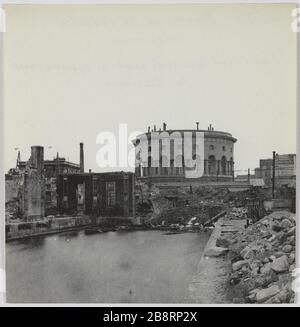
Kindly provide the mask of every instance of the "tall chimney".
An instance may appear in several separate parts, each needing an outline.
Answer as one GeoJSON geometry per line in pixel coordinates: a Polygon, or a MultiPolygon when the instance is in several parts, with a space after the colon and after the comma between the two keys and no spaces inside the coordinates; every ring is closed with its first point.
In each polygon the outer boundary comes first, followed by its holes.
{"type": "Polygon", "coordinates": [[[31,168],[37,169],[38,172],[42,173],[44,168],[44,148],[41,146],[31,146],[31,151],[30,164],[31,168]]]}
{"type": "Polygon", "coordinates": [[[17,159],[16,163],[16,167],[17,169],[21,160],[20,153],[20,151],[18,151],[17,159]]]}
{"type": "Polygon", "coordinates": [[[84,144],[82,143],[80,143],[80,173],[84,173],[84,147],[83,149],[84,144]]]}
{"type": "Polygon", "coordinates": [[[197,130],[199,130],[199,122],[196,122],[197,130]]]}

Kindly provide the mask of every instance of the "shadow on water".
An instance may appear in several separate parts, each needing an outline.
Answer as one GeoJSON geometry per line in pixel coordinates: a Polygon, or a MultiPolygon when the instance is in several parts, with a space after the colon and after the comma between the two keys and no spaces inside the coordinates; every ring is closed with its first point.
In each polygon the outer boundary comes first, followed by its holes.
{"type": "Polygon", "coordinates": [[[37,236],[33,237],[25,238],[21,240],[17,240],[11,243],[14,244],[19,245],[22,247],[18,250],[28,250],[37,248],[42,247],[45,245],[45,237],[43,236],[37,236]]]}
{"type": "Polygon", "coordinates": [[[58,234],[57,236],[60,238],[73,238],[78,236],[79,232],[77,231],[69,231],[71,232],[66,232],[58,234]]]}

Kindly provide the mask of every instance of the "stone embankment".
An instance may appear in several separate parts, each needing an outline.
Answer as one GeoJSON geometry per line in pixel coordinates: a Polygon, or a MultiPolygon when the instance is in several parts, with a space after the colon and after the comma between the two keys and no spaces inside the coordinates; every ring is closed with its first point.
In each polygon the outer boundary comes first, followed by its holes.
{"type": "Polygon", "coordinates": [[[266,304],[295,303],[295,295],[292,289],[293,278],[292,273],[295,268],[296,226],[295,214],[284,211],[278,211],[266,216],[254,224],[242,231],[229,238],[223,238],[223,244],[226,244],[229,250],[227,256],[231,263],[231,270],[228,277],[228,282],[231,286],[231,293],[232,301],[236,303],[262,303],[266,304]]]}
{"type": "Polygon", "coordinates": [[[227,216],[221,218],[216,222],[212,233],[204,251],[201,259],[198,265],[197,272],[193,277],[189,285],[187,294],[185,298],[185,303],[217,304],[231,303],[228,294],[230,285],[228,283],[228,275],[231,269],[231,265],[227,259],[229,249],[227,247],[228,244],[227,237],[234,235],[243,229],[245,224],[245,220],[227,220],[227,216]]]}
{"type": "Polygon", "coordinates": [[[295,214],[285,211],[275,212],[266,216],[254,224],[246,228],[245,209],[234,208],[216,223],[203,255],[198,266],[197,272],[190,283],[188,293],[185,300],[190,303],[254,303],[262,304],[295,303],[295,295],[292,289],[293,277],[292,273],[295,268],[296,227],[295,214]]]}

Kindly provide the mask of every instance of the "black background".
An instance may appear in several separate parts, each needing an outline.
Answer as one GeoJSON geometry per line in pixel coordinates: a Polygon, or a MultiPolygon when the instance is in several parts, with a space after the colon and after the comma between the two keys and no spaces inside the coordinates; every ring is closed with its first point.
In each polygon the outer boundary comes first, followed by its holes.
{"type": "Polygon", "coordinates": [[[284,307],[275,305],[272,307],[258,307],[254,305],[251,307],[4,307],[0,308],[1,320],[1,325],[20,323],[32,326],[37,326],[41,327],[45,324],[49,324],[53,326],[65,324],[67,326],[74,324],[80,324],[83,326],[162,326],[199,326],[208,327],[216,325],[224,326],[226,325],[243,327],[247,325],[254,326],[271,326],[275,323],[285,326],[290,324],[294,324],[298,325],[299,315],[299,307],[284,307]],[[105,313],[110,313],[110,311],[117,313],[136,313],[140,316],[148,317],[147,312],[150,311],[171,312],[169,311],[193,312],[197,311],[197,321],[187,322],[166,322],[162,321],[158,322],[147,322],[147,319],[137,319],[134,325],[129,322],[104,322],[103,317],[105,313]]]}

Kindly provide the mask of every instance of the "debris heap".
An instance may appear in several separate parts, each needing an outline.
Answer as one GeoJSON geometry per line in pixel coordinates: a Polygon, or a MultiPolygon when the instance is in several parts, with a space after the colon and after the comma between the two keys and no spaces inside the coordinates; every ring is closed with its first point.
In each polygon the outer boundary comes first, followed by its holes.
{"type": "Polygon", "coordinates": [[[293,303],[295,299],[293,288],[293,276],[292,272],[296,268],[295,263],[296,227],[295,214],[284,211],[278,211],[266,216],[251,226],[231,237],[227,244],[229,244],[229,257],[232,269],[230,273],[228,282],[231,286],[232,293],[231,296],[234,303],[293,303]]]}

